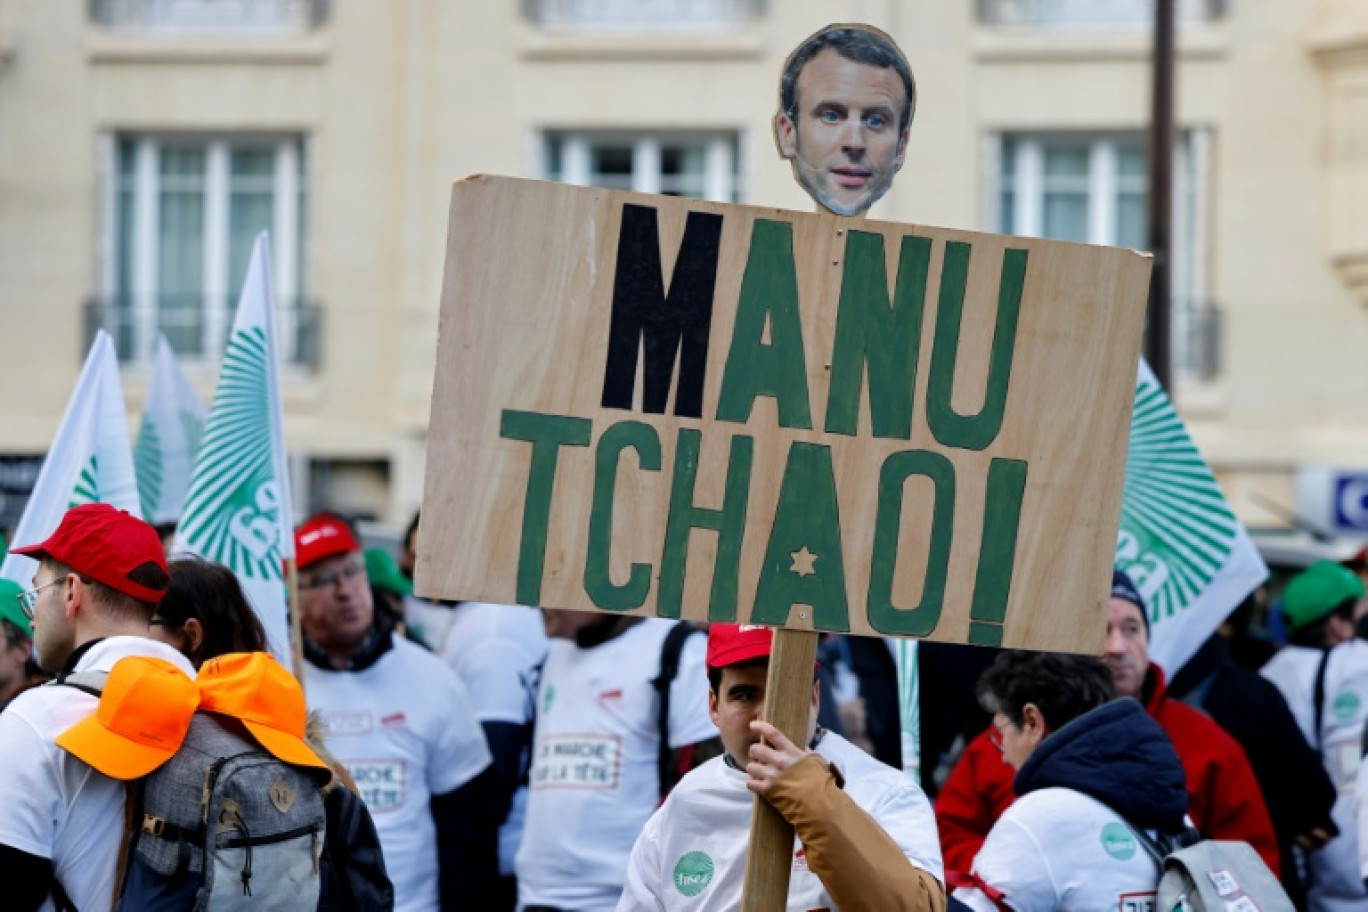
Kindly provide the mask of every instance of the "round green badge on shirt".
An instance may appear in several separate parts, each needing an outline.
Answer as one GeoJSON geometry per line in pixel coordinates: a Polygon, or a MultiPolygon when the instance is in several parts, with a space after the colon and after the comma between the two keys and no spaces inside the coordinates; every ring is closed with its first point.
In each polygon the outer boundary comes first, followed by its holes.
{"type": "Polygon", "coordinates": [[[681,856],[674,869],[673,878],[674,884],[679,892],[686,897],[694,897],[701,893],[708,885],[713,877],[714,869],[713,861],[705,852],[693,851],[681,856]]]}
{"type": "Polygon", "coordinates": [[[1112,857],[1122,861],[1128,860],[1133,857],[1136,851],[1136,842],[1128,828],[1123,824],[1114,821],[1105,825],[1101,832],[1101,843],[1104,850],[1112,857]]]}

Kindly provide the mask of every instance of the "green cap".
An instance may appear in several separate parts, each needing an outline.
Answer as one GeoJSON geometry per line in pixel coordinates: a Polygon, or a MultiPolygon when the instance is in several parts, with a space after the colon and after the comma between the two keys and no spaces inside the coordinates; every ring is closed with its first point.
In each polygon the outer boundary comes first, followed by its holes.
{"type": "Polygon", "coordinates": [[[1364,597],[1365,586],[1353,571],[1332,561],[1323,560],[1315,563],[1291,579],[1282,594],[1282,611],[1291,629],[1296,629],[1321,620],[1346,601],[1364,597]]]}
{"type": "Polygon", "coordinates": [[[371,548],[364,551],[364,558],[369,582],[380,589],[403,596],[410,596],[413,591],[413,584],[399,569],[393,557],[385,550],[378,548],[371,548]]]}
{"type": "Polygon", "coordinates": [[[18,595],[25,591],[21,585],[8,579],[0,578],[0,618],[9,621],[30,639],[34,636],[30,619],[26,616],[18,601],[18,595]]]}

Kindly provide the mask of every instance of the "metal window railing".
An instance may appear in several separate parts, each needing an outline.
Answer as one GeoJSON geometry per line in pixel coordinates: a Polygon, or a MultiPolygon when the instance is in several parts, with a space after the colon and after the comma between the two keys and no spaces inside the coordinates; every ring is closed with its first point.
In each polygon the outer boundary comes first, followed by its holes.
{"type": "MultiPolygon", "coordinates": [[[[1155,13],[1155,0],[977,0],[978,19],[983,24],[993,26],[1016,26],[1049,29],[1143,28],[1153,26],[1155,13]]],[[[1220,18],[1225,14],[1226,0],[1177,0],[1177,17],[1180,22],[1189,23],[1209,22],[1220,18]]]]}
{"type": "Polygon", "coordinates": [[[1211,380],[1218,376],[1223,366],[1222,352],[1224,341],[1224,318],[1222,309],[1210,300],[1184,300],[1175,298],[1172,303],[1171,325],[1173,370],[1175,374],[1201,380],[1211,380]]]}
{"type": "MultiPolygon", "coordinates": [[[[176,354],[188,361],[218,359],[227,340],[235,301],[219,301],[214,309],[205,295],[162,295],[156,297],[152,307],[137,307],[131,298],[119,297],[90,299],[85,304],[84,330],[80,357],[84,356],[97,330],[103,329],[112,336],[121,363],[150,363],[156,331],[161,331],[176,354]]],[[[323,308],[317,301],[295,299],[277,303],[276,318],[277,340],[281,361],[287,365],[316,372],[322,365],[323,308]]]]}
{"type": "Polygon", "coordinates": [[[314,30],[325,23],[330,12],[328,0],[89,0],[90,20],[107,30],[142,33],[193,34],[297,34],[314,30]]]}
{"type": "Polygon", "coordinates": [[[524,17],[540,26],[556,28],[602,30],[657,30],[732,27],[743,25],[762,16],[765,10],[764,0],[636,0],[523,0],[522,9],[524,17]]]}

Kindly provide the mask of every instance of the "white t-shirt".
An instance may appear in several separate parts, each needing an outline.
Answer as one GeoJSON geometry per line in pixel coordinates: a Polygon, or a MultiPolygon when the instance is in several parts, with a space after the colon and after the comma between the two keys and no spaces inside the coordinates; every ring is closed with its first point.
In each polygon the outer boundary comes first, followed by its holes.
{"type": "MultiPolygon", "coordinates": [[[[617,907],[618,912],[681,912],[740,908],[753,804],[745,773],[726,764],[719,756],[687,775],[648,822],[632,851],[625,890],[617,907]]],[[[925,794],[910,777],[872,758],[837,735],[828,733],[820,741],[816,750],[843,771],[846,793],[888,832],[913,865],[943,881],[942,859],[934,816],[925,794]]],[[[818,876],[809,869],[803,846],[795,839],[787,909],[795,911],[836,908],[818,876]]]]}
{"type": "Polygon", "coordinates": [[[1368,880],[1368,763],[1361,763],[1358,771],[1356,784],[1355,801],[1356,830],[1358,839],[1360,874],[1364,880],[1368,880]]]}
{"type": "MultiPolygon", "coordinates": [[[[658,760],[658,695],[650,682],[658,676],[663,642],[675,622],[648,618],[601,645],[585,650],[568,640],[552,639],[541,679],[526,824],[516,863],[520,905],[543,905],[586,912],[608,912],[618,903],[632,846],[659,801],[658,760]]],[[[718,735],[707,710],[708,685],[704,666],[706,635],[689,636],[670,692],[669,747],[683,747],[718,735]]]]}
{"type": "Polygon", "coordinates": [[[429,806],[430,796],[447,794],[477,776],[492,760],[463,684],[443,662],[423,649],[395,635],[392,647],[372,665],[360,671],[326,671],[306,662],[304,683],[310,707],[319,713],[324,724],[328,748],[352,776],[374,820],[394,890],[396,912],[437,911],[439,902],[436,830],[429,806]]]}
{"type": "MultiPolygon", "coordinates": [[[[971,867],[984,883],[1005,893],[1004,902],[1018,912],[1153,912],[1159,873],[1158,865],[1135,834],[1113,810],[1081,792],[1063,788],[1048,788],[1028,793],[1015,801],[994,824],[971,867]]],[[[956,889],[953,896],[978,912],[996,912],[997,907],[977,888],[956,889]]]]}
{"type": "MultiPolygon", "coordinates": [[[[540,611],[534,608],[465,602],[444,610],[450,617],[439,653],[466,685],[477,719],[482,723],[505,723],[523,726],[534,716],[539,668],[546,656],[547,640],[540,611]]],[[[506,876],[514,874],[514,861],[520,843],[527,799],[527,789],[523,786],[514,793],[513,802],[499,835],[500,874],[506,876]]]]}
{"type": "Polygon", "coordinates": [[[1308,902],[1317,912],[1348,912],[1368,908],[1368,891],[1364,890],[1359,858],[1360,850],[1354,808],[1354,795],[1361,755],[1361,740],[1368,715],[1368,642],[1354,638],[1330,650],[1324,678],[1324,700],[1319,733],[1314,730],[1314,705],[1317,673],[1324,654],[1321,650],[1295,646],[1283,647],[1259,672],[1280,690],[1313,750],[1319,745],[1322,762],[1339,792],[1331,814],[1341,834],[1308,856],[1311,873],[1308,902]]]}
{"type": "MultiPolygon", "coordinates": [[[[19,694],[0,715],[0,844],[53,861],[56,879],[79,910],[109,908],[115,887],[117,862],[124,826],[124,783],[107,778],[54,744],[54,738],[97,709],[97,698],[74,687],[48,684],[19,694]]],[[[194,668],[175,648],[143,637],[113,636],[97,643],[77,661],[76,672],[108,672],[120,658],[137,655],[154,656],[172,662],[194,678],[194,668]]],[[[52,909],[50,898],[41,909],[52,909]]]]}

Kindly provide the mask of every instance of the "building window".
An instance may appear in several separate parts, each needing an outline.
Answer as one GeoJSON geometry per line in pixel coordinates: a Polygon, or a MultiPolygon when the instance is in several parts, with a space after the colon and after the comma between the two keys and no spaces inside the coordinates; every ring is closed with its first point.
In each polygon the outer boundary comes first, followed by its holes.
{"type": "MultiPolygon", "coordinates": [[[[1148,175],[1146,137],[1138,133],[1101,135],[1062,133],[1006,133],[995,138],[993,153],[997,157],[995,204],[997,230],[1004,233],[1140,249],[1148,248],[1147,205],[1148,175]]],[[[1207,201],[1211,135],[1205,128],[1183,131],[1175,153],[1172,245],[1173,358],[1176,373],[1208,378],[1218,369],[1219,318],[1207,288],[1207,201]]]]}
{"type": "Polygon", "coordinates": [[[121,358],[149,361],[157,329],[164,333],[174,349],[186,359],[217,358],[225,345],[256,236],[264,229],[270,232],[283,358],[297,360],[304,354],[300,331],[304,322],[302,254],[306,229],[304,142],[300,137],[215,138],[160,136],[121,136],[114,140],[110,210],[110,255],[105,272],[106,298],[100,303],[97,322],[113,332],[121,358]]]}
{"type": "MultiPolygon", "coordinates": [[[[978,0],[978,18],[982,23],[992,26],[1021,26],[1035,28],[1064,30],[1077,29],[1139,29],[1152,27],[1155,19],[1155,0],[978,0]]],[[[1226,4],[1225,0],[1176,0],[1176,16],[1178,23],[1187,24],[1211,21],[1223,16],[1226,4]]]]}
{"type": "Polygon", "coordinates": [[[112,31],[165,34],[215,34],[284,35],[305,33],[321,25],[326,17],[328,4],[325,0],[91,0],[91,16],[94,23],[112,31]]]}
{"type": "Polygon", "coordinates": [[[726,30],[746,24],[764,14],[764,0],[524,0],[524,15],[542,27],[571,30],[616,31],[726,30]]]}
{"type": "Polygon", "coordinates": [[[678,133],[654,133],[650,134],[553,132],[546,135],[544,172],[548,179],[565,183],[736,203],[741,197],[737,168],[738,138],[735,132],[708,134],[678,133]]]}

